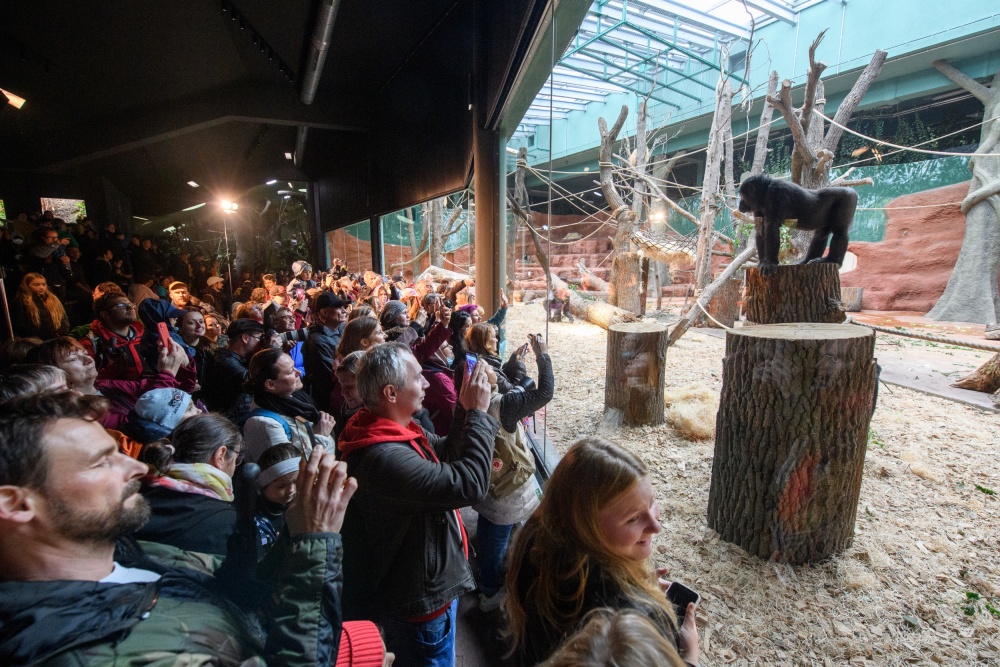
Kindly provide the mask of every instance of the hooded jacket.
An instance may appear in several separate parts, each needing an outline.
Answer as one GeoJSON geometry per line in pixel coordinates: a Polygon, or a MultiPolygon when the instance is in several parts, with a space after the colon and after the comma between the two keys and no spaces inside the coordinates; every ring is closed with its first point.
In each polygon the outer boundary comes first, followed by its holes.
{"type": "Polygon", "coordinates": [[[350,474],[358,480],[358,490],[348,506],[342,533],[345,547],[345,570],[350,574],[345,584],[345,618],[376,618],[383,614],[401,620],[413,620],[436,613],[464,592],[476,588],[467,559],[469,544],[457,510],[480,502],[488,492],[494,440],[499,423],[483,411],[466,411],[458,405],[448,438],[426,433],[413,421],[405,428],[364,408],[351,418],[337,442],[350,474]]]}
{"type": "Polygon", "coordinates": [[[275,556],[279,571],[271,585],[280,593],[268,607],[258,610],[261,624],[250,620],[225,598],[220,581],[202,572],[169,567],[142,554],[130,562],[116,553],[117,563],[161,573],[161,579],[152,583],[108,584],[90,581],[0,582],[0,664],[10,667],[25,665],[133,666],[140,665],[301,666],[333,663],[337,656],[341,627],[339,598],[342,578],[340,537],[332,533],[315,533],[279,542],[275,556]],[[262,624],[265,636],[257,630],[262,624]]]}

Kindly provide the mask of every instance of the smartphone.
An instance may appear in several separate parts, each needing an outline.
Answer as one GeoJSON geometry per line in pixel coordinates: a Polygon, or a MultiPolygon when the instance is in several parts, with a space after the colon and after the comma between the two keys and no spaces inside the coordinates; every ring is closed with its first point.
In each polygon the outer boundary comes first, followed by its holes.
{"type": "Polygon", "coordinates": [[[666,596],[674,605],[677,618],[679,625],[683,624],[685,614],[689,603],[693,603],[697,605],[700,601],[700,596],[697,592],[678,582],[674,581],[666,591],[666,596]]]}
{"type": "Polygon", "coordinates": [[[470,375],[475,368],[478,361],[477,355],[469,353],[466,353],[466,363],[468,371],[470,375]]]}
{"type": "Polygon", "coordinates": [[[518,350],[517,354],[520,356],[524,356],[526,353],[528,349],[529,345],[529,343],[524,343],[518,350]]]}
{"type": "Polygon", "coordinates": [[[172,348],[171,343],[171,339],[168,327],[165,322],[159,322],[157,326],[160,340],[164,348],[169,352],[172,348]]]}

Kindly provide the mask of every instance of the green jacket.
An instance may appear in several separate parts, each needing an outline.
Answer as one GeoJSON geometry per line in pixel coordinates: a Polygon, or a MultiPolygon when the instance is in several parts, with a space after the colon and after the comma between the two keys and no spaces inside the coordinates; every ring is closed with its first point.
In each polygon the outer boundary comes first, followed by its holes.
{"type": "Polygon", "coordinates": [[[166,566],[143,555],[134,562],[120,564],[157,571],[162,575],[158,582],[135,584],[105,584],[81,581],[0,582],[0,664],[7,666],[38,665],[190,667],[201,665],[295,666],[335,664],[341,632],[342,545],[339,534],[307,534],[276,544],[282,564],[267,603],[254,613],[244,613],[225,597],[218,579],[199,571],[166,566]]]}

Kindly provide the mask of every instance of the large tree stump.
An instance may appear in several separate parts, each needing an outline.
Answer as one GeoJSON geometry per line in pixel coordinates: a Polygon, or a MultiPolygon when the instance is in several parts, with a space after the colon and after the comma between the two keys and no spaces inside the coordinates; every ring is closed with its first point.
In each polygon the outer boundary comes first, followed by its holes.
{"type": "Polygon", "coordinates": [[[608,337],[606,370],[605,411],[615,410],[622,415],[627,425],[647,425],[663,423],[665,418],[664,401],[665,359],[667,344],[667,328],[659,323],[648,322],[617,323],[608,327],[608,337]]]}
{"type": "Polygon", "coordinates": [[[747,294],[746,309],[747,321],[754,324],[771,324],[804,322],[821,323],[841,323],[846,319],[841,300],[841,291],[838,265],[831,263],[811,263],[813,264],[779,265],[774,276],[762,277],[756,267],[747,270],[747,294]]]}
{"type": "Polygon", "coordinates": [[[852,545],[876,380],[873,332],[857,326],[829,324],[781,324],[748,327],[727,332],[720,408],[717,416],[716,441],[708,510],[708,523],[722,538],[761,558],[794,564],[818,562],[852,545]]]}

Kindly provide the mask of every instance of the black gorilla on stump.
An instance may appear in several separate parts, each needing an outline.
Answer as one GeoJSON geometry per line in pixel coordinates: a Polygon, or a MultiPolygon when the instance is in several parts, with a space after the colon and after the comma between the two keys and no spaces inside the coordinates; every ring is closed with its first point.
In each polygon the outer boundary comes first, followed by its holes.
{"type": "Polygon", "coordinates": [[[760,275],[769,276],[776,272],[778,263],[781,226],[786,224],[795,229],[814,231],[806,256],[801,263],[822,262],[842,264],[848,247],[848,231],[852,223],[857,203],[857,193],[850,188],[832,187],[815,190],[807,190],[795,184],[761,175],[748,178],[740,185],[739,211],[755,215],[756,241],[760,275]],[[830,242],[829,254],[823,257],[829,238],[830,242]]]}

